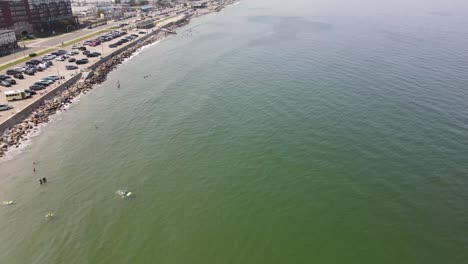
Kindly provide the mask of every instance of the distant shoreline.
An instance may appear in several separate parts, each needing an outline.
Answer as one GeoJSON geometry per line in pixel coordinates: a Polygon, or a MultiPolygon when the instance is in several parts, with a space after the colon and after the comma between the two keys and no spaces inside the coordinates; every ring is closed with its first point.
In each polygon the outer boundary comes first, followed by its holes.
{"type": "MultiPolygon", "coordinates": [[[[75,98],[81,94],[85,94],[97,84],[103,83],[107,79],[107,75],[126,59],[130,57],[141,48],[167,37],[170,33],[158,30],[149,33],[137,42],[132,43],[124,49],[119,50],[92,64],[88,67],[92,70],[84,76],[85,73],[80,73],[50,91],[45,95],[39,98],[11,117],[0,124],[0,158],[5,157],[10,150],[20,147],[21,143],[29,139],[29,135],[34,132],[39,125],[48,123],[51,117],[71,104],[75,98]]],[[[192,18],[203,16],[215,12],[219,12],[227,6],[236,3],[238,0],[227,0],[214,9],[208,9],[204,12],[195,16],[182,19],[175,23],[171,23],[163,27],[164,30],[172,31],[178,28],[189,24],[192,18]]]]}

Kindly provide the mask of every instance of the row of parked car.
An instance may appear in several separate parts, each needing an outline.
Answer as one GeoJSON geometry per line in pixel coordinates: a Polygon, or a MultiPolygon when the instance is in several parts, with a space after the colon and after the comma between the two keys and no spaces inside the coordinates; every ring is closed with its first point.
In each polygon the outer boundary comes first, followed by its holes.
{"type": "Polygon", "coordinates": [[[48,76],[40,79],[40,80],[29,87],[29,91],[36,91],[45,89],[48,86],[52,84],[56,81],[60,79],[59,76],[57,76],[51,75],[53,76],[48,76]]]}
{"type": "Polygon", "coordinates": [[[10,76],[6,75],[0,75],[0,85],[6,87],[10,87],[10,86],[15,84],[17,83],[16,80],[12,79],[10,76]]]}
{"type": "Polygon", "coordinates": [[[117,42],[109,45],[110,48],[114,48],[119,46],[134,39],[138,37],[138,35],[134,34],[132,34],[126,37],[121,39],[117,42]]]}
{"type": "Polygon", "coordinates": [[[125,31],[112,31],[104,35],[102,35],[93,40],[91,40],[84,42],[84,45],[88,45],[94,47],[100,45],[104,42],[106,42],[125,35],[128,33],[125,31]]]}

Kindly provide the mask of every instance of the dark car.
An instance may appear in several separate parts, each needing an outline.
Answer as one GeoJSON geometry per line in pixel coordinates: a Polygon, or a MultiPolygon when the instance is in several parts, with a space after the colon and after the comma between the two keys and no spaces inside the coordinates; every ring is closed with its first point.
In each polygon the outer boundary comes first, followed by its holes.
{"type": "Polygon", "coordinates": [[[11,70],[7,70],[6,74],[9,75],[14,75],[22,73],[16,70],[10,69],[11,70]]]}
{"type": "Polygon", "coordinates": [[[91,53],[89,50],[85,50],[85,52],[84,50],[82,54],[84,55],[87,55],[91,53]]]}
{"type": "Polygon", "coordinates": [[[30,94],[31,95],[35,95],[38,94],[34,91],[27,89],[25,89],[25,92],[30,94]]]}
{"type": "Polygon", "coordinates": [[[36,91],[45,89],[45,86],[39,85],[33,85],[28,88],[32,91],[36,91]]]}
{"type": "Polygon", "coordinates": [[[97,57],[101,55],[100,53],[94,52],[87,55],[88,59],[90,57],[97,57]]]}
{"type": "Polygon", "coordinates": [[[111,44],[110,43],[109,48],[114,48],[118,46],[119,45],[111,44]]]}
{"type": "Polygon", "coordinates": [[[36,85],[41,85],[45,87],[47,87],[49,84],[46,82],[39,81],[33,84],[36,85]]]}
{"type": "Polygon", "coordinates": [[[13,85],[17,83],[16,80],[12,79],[6,79],[5,81],[9,82],[12,86],[13,85]]]}
{"type": "Polygon", "coordinates": [[[10,87],[12,85],[6,80],[2,80],[4,81],[0,81],[0,85],[7,87],[10,87]]]}
{"type": "Polygon", "coordinates": [[[27,62],[26,61],[26,65],[34,65],[34,66],[41,63],[39,60],[32,60],[27,62]]]}
{"type": "Polygon", "coordinates": [[[85,58],[81,59],[80,59],[76,61],[76,64],[85,64],[89,62],[89,60],[85,58]]]}
{"type": "Polygon", "coordinates": [[[0,80],[5,80],[10,78],[10,76],[4,75],[0,75],[0,80]]]}
{"type": "Polygon", "coordinates": [[[66,69],[69,70],[73,70],[78,69],[78,67],[74,65],[66,65],[66,69]]]}
{"type": "Polygon", "coordinates": [[[24,75],[22,74],[17,74],[13,76],[15,77],[13,78],[20,79],[24,79],[24,75]]]}
{"type": "Polygon", "coordinates": [[[71,58],[67,61],[70,62],[75,62],[77,60],[75,58],[71,58]]]}
{"type": "Polygon", "coordinates": [[[82,46],[78,48],[79,50],[83,51],[87,50],[87,48],[83,46],[82,46]]]}

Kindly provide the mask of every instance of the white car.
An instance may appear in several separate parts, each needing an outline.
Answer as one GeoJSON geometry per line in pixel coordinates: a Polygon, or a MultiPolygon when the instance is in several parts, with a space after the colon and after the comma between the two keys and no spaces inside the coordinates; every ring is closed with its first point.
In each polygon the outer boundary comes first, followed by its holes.
{"type": "Polygon", "coordinates": [[[43,57],[42,56],[43,60],[54,60],[52,59],[56,58],[56,56],[52,54],[49,54],[45,55],[43,57]]]}
{"type": "Polygon", "coordinates": [[[64,61],[65,60],[64,56],[60,56],[56,58],[55,59],[55,60],[60,61],[64,61]]]}
{"type": "Polygon", "coordinates": [[[58,76],[53,75],[46,77],[54,80],[58,80],[61,78],[58,76]]]}
{"type": "Polygon", "coordinates": [[[35,67],[39,67],[45,70],[45,68],[46,70],[48,66],[46,65],[48,64],[42,63],[39,64],[35,67]]]}
{"type": "Polygon", "coordinates": [[[6,111],[12,108],[13,107],[11,107],[8,105],[4,104],[0,104],[0,111],[6,111]]]}
{"type": "Polygon", "coordinates": [[[43,82],[45,82],[50,85],[50,84],[54,83],[54,81],[49,79],[48,79],[43,78],[38,81],[43,82]]]}
{"type": "Polygon", "coordinates": [[[22,73],[27,69],[24,67],[17,67],[13,69],[17,71],[18,71],[22,73]]]}

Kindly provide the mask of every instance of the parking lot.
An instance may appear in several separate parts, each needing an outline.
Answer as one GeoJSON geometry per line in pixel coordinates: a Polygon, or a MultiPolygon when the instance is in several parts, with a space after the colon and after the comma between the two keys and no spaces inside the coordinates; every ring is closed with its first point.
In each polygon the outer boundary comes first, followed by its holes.
{"type": "MultiPolygon", "coordinates": [[[[18,79],[11,76],[10,78],[15,80],[16,84],[11,85],[11,87],[0,86],[0,104],[7,104],[13,108],[6,111],[0,111],[0,122],[4,121],[12,115],[46,93],[55,88],[61,83],[84,70],[89,66],[100,60],[100,59],[116,50],[126,46],[131,43],[139,40],[145,34],[139,34],[139,30],[131,31],[124,35],[102,41],[104,39],[94,39],[89,42],[77,43],[73,46],[66,47],[61,53],[66,53],[54,57],[49,54],[42,57],[35,57],[30,60],[37,60],[42,62],[51,61],[53,65],[46,67],[41,71],[36,71],[33,76],[23,73],[24,79],[18,79]],[[7,101],[5,95],[4,91],[26,90],[43,78],[49,77],[47,76],[60,76],[61,78],[43,89],[34,91],[38,94],[33,95],[29,98],[15,101],[7,101]],[[75,62],[68,62],[71,58],[78,60],[86,58],[89,62],[85,64],[78,64],[75,62]],[[100,55],[89,57],[88,53],[94,53],[100,55]],[[78,47],[86,47],[86,51],[79,50],[78,47]],[[67,66],[73,66],[77,69],[67,69],[67,66]],[[137,36],[130,40],[132,34],[137,36]],[[129,41],[122,41],[125,37],[129,41]],[[71,54],[72,51],[79,54],[71,54]],[[117,46],[116,43],[122,43],[117,46]],[[92,45],[88,44],[95,43],[92,45]]],[[[19,67],[23,67],[26,65],[17,65],[7,70],[0,71],[0,75],[7,75],[7,71],[19,67]]]]}

